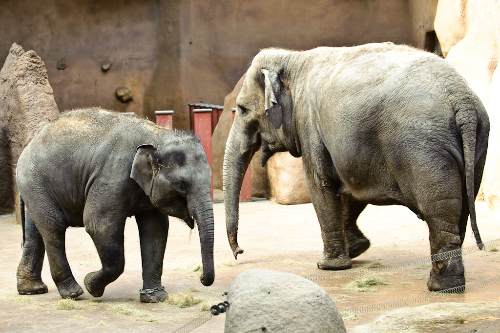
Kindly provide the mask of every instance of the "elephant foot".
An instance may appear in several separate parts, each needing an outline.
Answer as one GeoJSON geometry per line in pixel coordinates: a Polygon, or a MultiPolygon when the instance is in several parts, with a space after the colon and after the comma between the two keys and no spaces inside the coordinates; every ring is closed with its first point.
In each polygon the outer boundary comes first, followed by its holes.
{"type": "Polygon", "coordinates": [[[461,257],[453,257],[442,261],[434,262],[432,267],[427,285],[430,291],[439,291],[449,293],[462,293],[465,289],[465,279],[463,263],[461,257]]]}
{"type": "Polygon", "coordinates": [[[61,297],[61,298],[65,299],[69,298],[70,299],[75,299],[82,295],[83,294],[83,290],[73,277],[72,276],[56,284],[61,297]]]}
{"type": "Polygon", "coordinates": [[[17,289],[19,294],[22,295],[28,295],[43,294],[48,292],[48,289],[41,279],[35,279],[19,277],[17,279],[17,289]]]}
{"type": "Polygon", "coordinates": [[[431,271],[431,273],[427,284],[429,291],[435,291],[447,293],[463,293],[465,290],[465,279],[464,275],[451,275],[445,276],[436,274],[431,271]]]}
{"type": "Polygon", "coordinates": [[[147,289],[142,289],[139,291],[140,295],[140,301],[144,303],[155,303],[164,302],[168,297],[168,295],[163,286],[147,289]]]}
{"type": "Polygon", "coordinates": [[[319,261],[317,263],[317,267],[322,270],[343,270],[348,269],[352,267],[352,261],[349,257],[345,256],[339,256],[341,257],[333,258],[323,258],[319,261]]]}
{"type": "Polygon", "coordinates": [[[370,246],[370,241],[366,238],[362,237],[364,238],[356,238],[352,240],[349,240],[349,257],[351,258],[355,258],[357,257],[366,251],[370,246]]]}
{"type": "Polygon", "coordinates": [[[84,281],[85,286],[88,292],[94,297],[100,297],[103,295],[105,288],[106,287],[96,281],[98,277],[99,272],[91,272],[86,275],[84,281]]]}

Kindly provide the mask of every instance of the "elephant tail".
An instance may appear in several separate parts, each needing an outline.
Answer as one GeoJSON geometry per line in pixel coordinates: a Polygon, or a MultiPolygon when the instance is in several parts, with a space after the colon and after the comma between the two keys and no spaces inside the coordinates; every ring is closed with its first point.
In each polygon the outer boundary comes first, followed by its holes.
{"type": "Polygon", "coordinates": [[[455,120],[458,128],[461,134],[463,149],[465,182],[468,205],[472,229],[477,245],[480,250],[484,250],[484,245],[481,239],[477,224],[475,206],[475,165],[476,139],[478,127],[478,122],[477,105],[469,102],[459,108],[456,113],[455,120]]]}
{"type": "Polygon", "coordinates": [[[24,201],[21,196],[20,199],[20,212],[21,216],[22,232],[22,248],[24,247],[25,241],[25,205],[24,201]]]}

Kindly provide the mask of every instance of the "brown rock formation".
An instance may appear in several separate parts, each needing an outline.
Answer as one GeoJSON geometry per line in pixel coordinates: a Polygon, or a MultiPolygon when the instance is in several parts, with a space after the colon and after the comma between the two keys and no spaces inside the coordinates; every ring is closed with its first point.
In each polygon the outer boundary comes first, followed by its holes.
{"type": "Polygon", "coordinates": [[[48,121],[58,118],[59,111],[54,99],[53,91],[49,83],[45,65],[41,58],[33,51],[24,51],[22,47],[14,43],[11,48],[0,73],[0,167],[3,171],[0,175],[0,212],[10,212],[14,208],[15,192],[15,166],[22,151],[34,134],[40,128],[48,121]]]}
{"type": "Polygon", "coordinates": [[[267,168],[272,198],[276,202],[280,204],[298,204],[311,202],[310,195],[306,181],[303,167],[302,158],[295,158],[287,152],[283,152],[274,154],[267,163],[267,168]]]}
{"type": "Polygon", "coordinates": [[[439,0],[435,22],[435,29],[441,45],[443,53],[449,61],[467,81],[483,102],[489,114],[491,126],[488,153],[482,185],[482,194],[490,206],[500,206],[500,157],[499,153],[500,145],[500,120],[498,112],[500,105],[500,70],[498,64],[500,57],[500,2],[493,0],[474,1],[462,0],[458,1],[452,0],[439,0]]]}

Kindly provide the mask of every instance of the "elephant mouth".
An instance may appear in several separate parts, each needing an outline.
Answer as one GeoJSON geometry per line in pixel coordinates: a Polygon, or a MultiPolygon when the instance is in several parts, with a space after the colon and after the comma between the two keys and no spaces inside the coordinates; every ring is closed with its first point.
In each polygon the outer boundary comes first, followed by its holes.
{"type": "Polygon", "coordinates": [[[268,142],[262,141],[261,148],[261,166],[264,167],[269,159],[274,153],[275,148],[273,144],[268,142]]]}
{"type": "Polygon", "coordinates": [[[189,215],[186,216],[188,217],[183,218],[183,219],[190,229],[194,229],[195,221],[193,217],[189,215]]]}

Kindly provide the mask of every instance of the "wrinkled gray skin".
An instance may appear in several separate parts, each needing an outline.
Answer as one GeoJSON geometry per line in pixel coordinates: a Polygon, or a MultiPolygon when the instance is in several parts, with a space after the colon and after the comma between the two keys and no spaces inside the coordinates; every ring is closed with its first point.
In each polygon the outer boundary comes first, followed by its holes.
{"type": "Polygon", "coordinates": [[[238,199],[243,174],[253,153],[261,147],[264,164],[274,152],[289,151],[294,157],[302,156],[313,203],[320,223],[324,247],[323,258],[317,263],[320,269],[346,269],[352,267],[351,259],[366,251],[370,244],[356,225],[357,218],[368,203],[380,205],[399,204],[409,208],[428,224],[433,263],[428,284],[429,290],[440,290],[465,285],[461,253],[457,251],[449,258],[438,257],[439,253],[462,248],[469,212],[473,230],[480,249],[482,245],[475,219],[474,200],[479,188],[486,156],[489,122],[484,107],[459,74],[442,59],[434,55],[405,46],[383,43],[341,48],[322,47],[302,52],[277,49],[263,49],[252,61],[237,99],[238,111],[226,146],[223,177],[225,190],[226,220],[229,241],[235,257],[242,252],[237,243],[238,199]]]}
{"type": "Polygon", "coordinates": [[[143,271],[143,289],[157,289],[141,295],[141,302],[156,302],[165,300],[166,292],[161,287],[162,266],[168,231],[168,214],[182,219],[193,229],[196,220],[199,230],[203,268],[201,283],[206,286],[212,285],[214,278],[213,253],[213,213],[210,192],[210,169],[203,149],[198,139],[190,134],[161,128],[149,121],[98,109],[84,109],[66,113],[53,123],[43,128],[33,139],[20,156],[17,166],[17,182],[20,194],[26,206],[24,223],[25,238],[22,258],[17,271],[17,286],[19,294],[35,294],[47,292],[47,288],[40,278],[45,248],[48,258],[53,279],[62,298],[76,298],[84,292],[74,279],[65,252],[65,231],[68,226],[84,227],[93,240],[102,263],[102,269],[85,275],[85,285],[89,293],[96,297],[101,297],[107,284],[117,279],[124,270],[124,229],[126,216],[135,216],[139,230],[143,271]]]}

